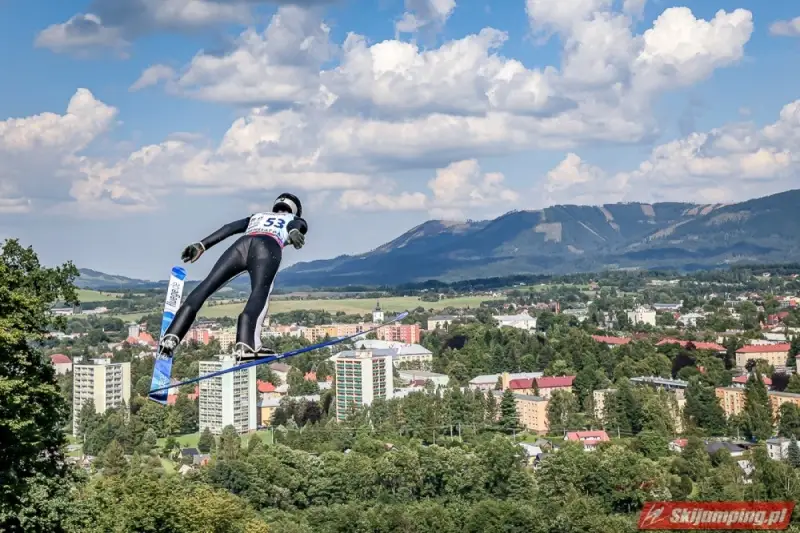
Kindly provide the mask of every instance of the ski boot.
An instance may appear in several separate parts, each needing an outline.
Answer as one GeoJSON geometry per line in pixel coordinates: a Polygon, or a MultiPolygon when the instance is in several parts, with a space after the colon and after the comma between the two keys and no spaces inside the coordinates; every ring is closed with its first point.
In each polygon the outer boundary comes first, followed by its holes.
{"type": "Polygon", "coordinates": [[[271,356],[277,353],[273,350],[262,346],[257,350],[255,350],[243,342],[238,342],[234,348],[234,353],[236,360],[236,364],[240,364],[243,362],[250,361],[271,356]]]}
{"type": "Polygon", "coordinates": [[[165,357],[172,357],[174,351],[180,343],[180,339],[176,335],[172,334],[168,334],[163,337],[158,347],[158,355],[165,357]]]}

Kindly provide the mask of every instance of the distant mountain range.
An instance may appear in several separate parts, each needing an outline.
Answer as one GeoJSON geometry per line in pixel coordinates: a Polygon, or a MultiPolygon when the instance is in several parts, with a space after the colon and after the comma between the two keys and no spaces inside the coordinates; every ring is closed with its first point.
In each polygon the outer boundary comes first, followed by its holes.
{"type": "Polygon", "coordinates": [[[559,205],[536,211],[512,211],[493,220],[458,222],[436,220],[423,223],[391,241],[367,253],[295,264],[279,274],[282,286],[328,287],[352,285],[393,285],[435,279],[448,282],[469,279],[526,274],[561,274],[635,268],[673,269],[686,271],[746,263],[777,263],[800,260],[800,190],[792,190],[770,196],[733,204],[654,203],[621,203],[598,206],[559,205]]]}
{"type": "MultiPolygon", "coordinates": [[[[425,222],[380,247],[362,254],[295,264],[279,272],[277,286],[283,288],[317,288],[356,285],[396,285],[433,279],[448,282],[470,279],[527,274],[562,274],[620,269],[652,268],[688,271],[746,263],[762,264],[800,261],[800,190],[792,190],[770,196],[733,204],[656,203],[621,203],[598,206],[559,205],[536,211],[512,211],[493,220],[459,222],[436,220],[425,222]]],[[[83,269],[77,284],[86,289],[140,289],[162,287],[167,283],[139,280],[83,269]]],[[[245,275],[231,283],[233,288],[248,290],[249,282],[245,275]]]]}

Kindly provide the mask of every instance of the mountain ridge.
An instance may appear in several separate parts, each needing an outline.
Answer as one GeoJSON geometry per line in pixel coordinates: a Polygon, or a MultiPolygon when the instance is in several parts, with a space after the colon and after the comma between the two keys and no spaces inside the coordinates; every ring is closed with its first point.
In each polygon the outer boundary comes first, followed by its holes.
{"type": "Polygon", "coordinates": [[[736,203],[701,204],[685,202],[628,202],[595,206],[557,205],[538,210],[511,211],[491,220],[461,222],[436,220],[424,222],[383,245],[364,253],[295,264],[279,273],[279,282],[284,286],[319,287],[413,283],[432,279],[447,281],[525,274],[555,274],[627,268],[671,268],[681,270],[717,267],[744,262],[789,261],[800,259],[800,237],[790,229],[800,227],[800,216],[796,207],[800,201],[800,189],[736,203]]]}

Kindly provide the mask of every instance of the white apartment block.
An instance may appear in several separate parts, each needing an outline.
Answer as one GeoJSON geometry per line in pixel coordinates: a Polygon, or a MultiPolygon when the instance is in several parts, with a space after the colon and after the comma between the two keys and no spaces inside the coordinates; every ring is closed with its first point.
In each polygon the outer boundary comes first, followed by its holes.
{"type": "Polygon", "coordinates": [[[516,315],[500,315],[493,317],[497,320],[500,327],[511,327],[528,331],[535,330],[537,325],[537,318],[529,315],[527,311],[524,311],[516,315]]]}
{"type": "Polygon", "coordinates": [[[225,328],[227,329],[218,330],[213,332],[213,338],[217,339],[220,345],[220,347],[223,351],[227,351],[235,342],[236,336],[236,328],[225,328]]]}
{"type": "Polygon", "coordinates": [[[334,359],[336,370],[336,411],[338,420],[344,420],[353,404],[358,408],[370,404],[376,399],[381,398],[388,399],[392,397],[394,389],[392,355],[378,355],[370,350],[341,351],[334,359]]]}
{"type": "MultiPolygon", "coordinates": [[[[256,367],[251,367],[199,382],[199,431],[201,432],[208,428],[212,434],[220,434],[225,426],[232,425],[240,434],[255,431],[257,427],[257,408],[256,367]]],[[[235,367],[235,358],[230,355],[219,355],[217,360],[199,362],[199,376],[235,367]]]]}
{"type": "Polygon", "coordinates": [[[131,370],[129,362],[119,363],[111,363],[106,359],[96,359],[93,363],[73,365],[73,435],[77,435],[80,422],[80,411],[87,400],[93,400],[96,413],[103,414],[107,409],[120,407],[124,404],[129,407],[131,392],[131,370]]]}
{"type": "Polygon", "coordinates": [[[639,307],[631,311],[627,311],[628,320],[633,324],[642,324],[656,327],[656,311],[642,307],[639,307]]]}

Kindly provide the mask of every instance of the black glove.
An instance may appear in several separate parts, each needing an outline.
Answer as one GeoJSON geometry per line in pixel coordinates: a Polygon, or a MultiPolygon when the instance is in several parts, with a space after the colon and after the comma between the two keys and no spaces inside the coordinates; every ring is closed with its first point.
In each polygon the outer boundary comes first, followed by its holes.
{"type": "Polygon", "coordinates": [[[305,241],[305,237],[299,229],[295,228],[289,231],[289,242],[297,249],[303,248],[305,241]]]}
{"type": "Polygon", "coordinates": [[[194,262],[198,260],[205,250],[204,244],[197,242],[199,243],[194,243],[186,247],[183,251],[181,255],[181,259],[185,262],[194,262]]]}

